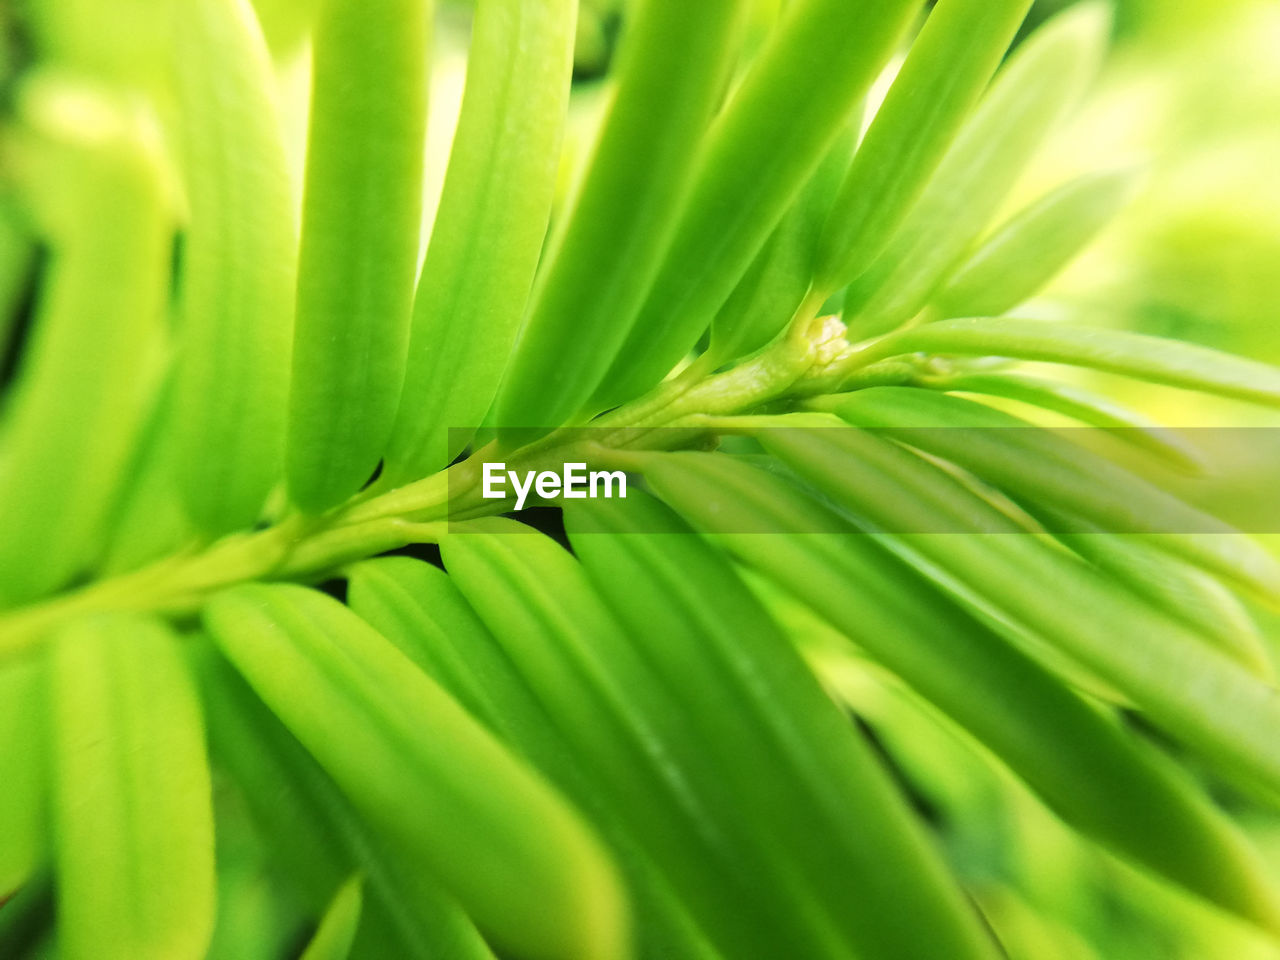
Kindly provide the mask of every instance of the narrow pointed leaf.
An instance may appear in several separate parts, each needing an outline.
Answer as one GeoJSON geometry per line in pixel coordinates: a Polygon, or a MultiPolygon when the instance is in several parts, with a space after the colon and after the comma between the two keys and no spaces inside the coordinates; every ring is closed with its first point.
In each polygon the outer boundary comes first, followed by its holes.
{"type": "Polygon", "coordinates": [[[180,285],[180,337],[176,391],[179,489],[191,518],[201,530],[210,535],[250,526],[258,518],[270,489],[281,477],[292,329],[297,235],[281,131],[273,99],[274,78],[267,50],[248,0],[187,0],[175,7],[172,58],[176,95],[173,125],[189,212],[180,285]]]}
{"type": "Polygon", "coordinates": [[[744,273],[784,213],[836,141],[900,39],[917,5],[906,0],[803,0],[792,6],[710,132],[690,198],[666,257],[630,333],[598,389],[598,409],[635,396],[661,379],[691,348],[744,273]],[[812,69],[812,64],[828,65],[829,69],[812,69]]]}
{"type": "Polygon", "coordinates": [[[792,952],[812,958],[850,957],[849,947],[799,880],[784,851],[756,832],[720,768],[722,763],[690,740],[688,710],[625,633],[595,592],[578,562],[557,543],[514,522],[479,521],[441,542],[446,567],[582,761],[607,790],[606,799],[665,876],[713,945],[727,958],[772,958],[792,952]]]}
{"type": "Polygon", "coordinates": [[[348,960],[362,912],[362,881],[359,875],[353,875],[336,893],[316,932],[302,953],[300,960],[348,960]]]}
{"type": "Polygon", "coordinates": [[[310,117],[286,447],[286,475],[290,497],[304,512],[320,512],[350,497],[371,478],[390,436],[404,378],[414,280],[418,258],[426,118],[429,0],[325,0],[313,31],[310,117]]]}
{"type": "Polygon", "coordinates": [[[625,810],[609,802],[610,788],[574,746],[578,739],[557,727],[557,711],[545,709],[515,663],[466,602],[452,578],[436,567],[407,557],[385,557],[357,564],[349,571],[348,600],[354,610],[381,631],[492,730],[546,774],[592,820],[611,847],[630,887],[635,955],[644,960],[713,960],[717,956],[687,915],[685,907],[655,866],[634,834],[625,810]]]}
{"type": "Polygon", "coordinates": [[[711,323],[710,362],[715,365],[747,355],[764,346],[783,330],[803,300],[810,286],[814,253],[819,231],[830,209],[840,182],[846,172],[853,152],[855,129],[852,125],[839,137],[772,234],[711,323]]]}
{"type": "Polygon", "coordinates": [[[1096,71],[1108,29],[1107,7],[1097,2],[1074,6],[1038,30],[1010,59],[942,162],[941,167],[881,255],[847,290],[844,314],[853,334],[860,338],[883,333],[911,319],[926,304],[984,230],[1045,137],[1076,99],[1096,71]]]}
{"type": "Polygon", "coordinates": [[[1070,181],[1045,195],[995,230],[964,263],[933,301],[938,314],[945,317],[998,316],[1030,298],[1068,264],[1117,214],[1133,193],[1134,174],[1127,171],[1094,173],[1070,181]]]}
{"type": "Polygon", "coordinates": [[[1081,555],[1121,580],[1158,607],[1175,615],[1250,671],[1264,680],[1274,681],[1274,665],[1258,628],[1239,599],[1217,579],[1197,569],[1173,561],[1158,548],[1129,537],[1107,533],[1083,523],[1077,525],[1055,517],[1055,536],[1081,555]],[[1065,532],[1076,525],[1079,532],[1065,532]]]}
{"type": "Polygon", "coordinates": [[[1164,428],[1160,424],[1105,397],[1073,384],[1016,373],[981,373],[957,372],[953,374],[915,378],[916,385],[949,392],[968,393],[1006,398],[1060,414],[1085,424],[1106,429],[1127,442],[1156,454],[1178,468],[1193,474],[1203,472],[1206,466],[1204,456],[1175,431],[1164,428]]]}
{"type": "Polygon", "coordinates": [[[490,935],[506,946],[549,959],[614,958],[621,933],[621,912],[611,868],[573,811],[539,778],[513,757],[436,684],[414,668],[403,654],[337,601],[302,587],[247,585],[220,594],[206,607],[205,622],[219,645],[264,700],[331,774],[353,803],[378,829],[416,855],[490,935]]]}
{"type": "Polygon", "coordinates": [[[856,516],[880,528],[901,531],[942,529],[975,533],[892,533],[883,541],[919,561],[923,570],[968,603],[986,606],[1072,658],[1129,698],[1155,721],[1230,775],[1274,794],[1280,793],[1280,745],[1270,733],[1280,722],[1280,701],[1273,687],[1257,679],[1222,652],[1206,644],[1178,620],[1133,596],[1071,555],[1025,532],[1003,513],[936,466],[868,431],[851,429],[762,431],[761,442],[826,495],[856,516]]]}
{"type": "Polygon", "coordinates": [[[859,362],[917,352],[942,355],[993,356],[1085,367],[1141,380],[1238,399],[1280,408],[1280,368],[1193,344],[1129,332],[1012,318],[963,318],[937,322],[886,337],[859,353],[859,362]]]}
{"type": "Polygon", "coordinates": [[[518,0],[487,0],[477,5],[463,106],[451,150],[449,167],[414,305],[408,369],[385,472],[390,479],[415,479],[452,461],[482,421],[494,397],[524,313],[544,239],[557,179],[560,146],[566,119],[576,12],[571,0],[527,4],[518,0]]]}
{"type": "Polygon", "coordinates": [[[570,539],[592,580],[626,626],[637,647],[685,704],[689,719],[688,735],[711,757],[721,757],[720,769],[761,836],[770,837],[787,856],[815,901],[825,907],[855,956],[898,957],[994,957],[995,949],[874,756],[825,695],[797,653],[723,557],[661,505],[634,491],[624,502],[574,505],[565,516],[570,539]],[[849,896],[857,896],[861,909],[848,911],[849,896]],[[928,939],[918,936],[917,922],[929,928],[928,939]],[[892,876],[882,869],[885,863],[895,864],[892,876]]]}
{"type": "Polygon", "coordinates": [[[821,235],[815,263],[815,283],[819,290],[833,293],[858,277],[882,251],[893,232],[919,196],[1002,59],[1030,5],[1026,0],[943,0],[934,7],[865,136],[821,235]]]}
{"type": "Polygon", "coordinates": [[[987,746],[1072,826],[1203,897],[1274,930],[1280,916],[1280,897],[1258,858],[1226,818],[1217,813],[1179,771],[1147,749],[1028,656],[984,626],[831,509],[787,479],[719,454],[649,455],[644,474],[662,498],[735,557],[760,571],[812,608],[987,746]]]}
{"type": "Polygon", "coordinates": [[[621,51],[616,92],[590,164],[563,231],[552,242],[548,267],[535,286],[533,301],[496,402],[495,425],[529,428],[539,434],[565,423],[578,413],[617,352],[669,245],[674,217],[687,195],[702,133],[724,91],[747,5],[743,0],[645,0],[637,6],[621,51]]]}
{"type": "Polygon", "coordinates": [[[51,662],[53,806],[57,874],[59,952],[69,960],[198,960],[203,957],[213,928],[215,883],[211,787],[199,701],[175,636],[157,621],[123,616],[85,621],[65,629],[55,639],[51,662]]]}
{"type": "Polygon", "coordinates": [[[364,898],[356,948],[370,948],[370,955],[430,960],[445,956],[459,960],[492,960],[492,954],[466,914],[433,880],[425,876],[415,859],[376,833],[353,809],[334,782],[208,642],[197,647],[198,670],[209,718],[211,751],[217,764],[242,791],[253,822],[264,842],[283,888],[309,911],[321,912],[335,889],[355,870],[364,877],[364,898]]]}
{"type": "Polygon", "coordinates": [[[1037,505],[1077,517],[1108,532],[1138,534],[1154,546],[1236,582],[1262,596],[1280,601],[1280,564],[1260,546],[1225,523],[1174,496],[1148,480],[1071,441],[1069,435],[1037,427],[1004,412],[962,398],[909,388],[877,387],[819,401],[849,423],[898,440],[959,465],[1035,511],[1037,505]]]}
{"type": "Polygon", "coordinates": [[[157,155],[128,107],[47,74],[29,81],[20,102],[27,126],[18,134],[13,152],[20,186],[50,255],[31,335],[4,410],[5,449],[0,468],[0,603],[31,600],[62,585],[86,566],[116,497],[155,381],[153,345],[162,317],[168,281],[171,224],[164,201],[157,155]]]}

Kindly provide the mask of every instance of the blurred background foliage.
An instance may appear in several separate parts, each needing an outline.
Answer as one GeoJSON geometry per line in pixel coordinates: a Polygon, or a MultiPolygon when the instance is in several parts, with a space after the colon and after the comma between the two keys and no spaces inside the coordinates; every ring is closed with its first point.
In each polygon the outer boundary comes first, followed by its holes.
{"type": "MultiPolygon", "coordinates": [[[[1143,169],[1142,188],[1123,216],[1051,286],[1035,308],[1049,315],[1070,313],[1081,321],[1171,336],[1280,363],[1280,34],[1280,5],[1271,0],[1119,0],[1113,58],[1088,104],[1043,154],[1039,165],[1010,201],[1013,208],[1077,172],[1120,164],[1143,169]]],[[[778,597],[768,599],[807,642],[807,652],[825,680],[875,738],[903,784],[944,842],[961,877],[1001,931],[1012,960],[1263,960],[1280,957],[1280,949],[1257,933],[1136,871],[1076,837],[966,736],[906,688],[829,637],[830,630],[778,597]]],[[[0,76],[10,77],[30,58],[84,63],[125,84],[145,84],[158,40],[136,13],[146,0],[84,0],[60,5],[67,18],[22,17],[25,33],[13,29],[14,9],[0,5],[0,76]]],[[[223,875],[221,897],[243,908],[227,912],[237,924],[217,928],[211,957],[242,958],[273,953],[287,945],[263,942],[298,905],[280,902],[263,878],[264,858],[232,791],[219,791],[219,822],[244,829],[220,829],[220,861],[239,865],[223,875]]],[[[563,198],[591,141],[614,46],[627,17],[627,0],[582,0],[575,61],[575,85],[560,189],[563,198]]],[[[440,9],[431,95],[426,221],[434,214],[462,92],[470,5],[458,0],[440,9]]],[[[315,0],[254,0],[277,61],[293,159],[300,167],[306,135],[307,27],[315,0]]],[[[1280,866],[1280,813],[1260,807],[1252,798],[1222,795],[1274,863],[1280,866]]],[[[1199,422],[1205,416],[1150,388],[1128,387],[1127,401],[1156,406],[1169,422],[1199,422]]],[[[0,247],[19,251],[29,242],[0,195],[0,247]]],[[[0,278],[0,296],[19,296],[28,259],[5,253],[0,262],[16,276],[0,278]]],[[[759,32],[775,19],[786,0],[759,0],[759,32]]],[[[1071,2],[1040,0],[1028,21],[1028,29],[1071,2]]],[[[17,0],[36,12],[41,0],[17,0]]]]}

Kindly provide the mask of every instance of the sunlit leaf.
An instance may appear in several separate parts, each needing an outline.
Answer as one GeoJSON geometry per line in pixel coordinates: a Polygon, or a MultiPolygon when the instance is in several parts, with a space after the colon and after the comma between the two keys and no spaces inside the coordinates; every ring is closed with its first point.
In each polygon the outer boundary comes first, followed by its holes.
{"type": "Polygon", "coordinates": [[[513,0],[488,0],[477,5],[463,106],[450,156],[450,165],[416,297],[407,376],[385,470],[389,479],[411,479],[446,465],[470,439],[470,431],[480,426],[494,397],[524,313],[547,226],[558,169],[558,155],[565,122],[574,31],[575,5],[567,0],[529,4],[513,0]]]}
{"type": "Polygon", "coordinates": [[[211,790],[199,702],[175,635],[157,621],[123,616],[83,621],[60,632],[53,647],[51,666],[53,820],[57,874],[59,950],[69,960],[197,960],[203,956],[213,927],[215,879],[211,790]]]}
{"type": "Polygon", "coordinates": [[[495,940],[551,958],[610,958],[616,956],[623,921],[610,866],[573,811],[535,775],[513,757],[398,650],[335,600],[301,587],[247,585],[221,594],[209,605],[204,619],[220,648],[377,829],[415,854],[495,940]],[[423,729],[436,731],[429,739],[418,735],[423,729]]]}
{"type": "Polygon", "coordinates": [[[1170,765],[1147,751],[1045,669],[953,605],[900,562],[818,500],[781,478],[726,457],[687,454],[652,457],[645,473],[666,501],[737,557],[760,570],[809,605],[995,752],[1071,825],[1207,898],[1274,930],[1280,916],[1280,895],[1253,853],[1230,825],[1170,765]]]}
{"type": "Polygon", "coordinates": [[[967,318],[940,321],[882,338],[858,354],[859,362],[917,352],[966,356],[984,355],[1085,367],[1160,384],[1205,392],[1271,406],[1280,406],[1280,369],[1266,364],[1192,344],[1129,332],[1013,318],[967,318]]]}
{"type": "Polygon", "coordinates": [[[823,230],[814,265],[816,287],[829,294],[853,281],[874,261],[923,189],[1002,59],[1030,4],[1024,0],[942,0],[932,10],[867,132],[823,230]]]}
{"type": "Polygon", "coordinates": [[[924,306],[988,224],[1048,132],[1076,100],[1095,72],[1107,37],[1108,15],[1106,6],[1099,2],[1076,5],[1040,29],[1007,63],[941,164],[935,176],[877,260],[848,287],[844,317],[858,338],[881,334],[912,318],[924,306]]]}
{"type": "Polygon", "coordinates": [[[281,478],[293,313],[297,234],[281,130],[272,92],[273,78],[266,48],[248,0],[185,0],[175,6],[172,64],[177,100],[171,125],[178,146],[189,217],[184,234],[179,355],[175,391],[179,489],[193,521],[206,533],[215,534],[249,526],[258,518],[271,487],[281,478]]]}
{"type": "Polygon", "coordinates": [[[1116,214],[1132,194],[1134,177],[1130,170],[1083,175],[1050,192],[997,228],[955,273],[933,302],[938,314],[949,317],[996,316],[1022,303],[1048,283],[1116,214]]]}
{"type": "Polygon", "coordinates": [[[360,919],[362,906],[362,891],[361,878],[357,875],[349,879],[336,893],[316,932],[301,955],[300,960],[346,960],[350,953],[360,919]]]}
{"type": "Polygon", "coordinates": [[[465,600],[452,578],[436,567],[409,558],[389,557],[357,564],[350,572],[349,600],[354,610],[373,624],[496,733],[537,766],[591,818],[613,850],[630,889],[635,954],[647,960],[708,960],[718,957],[688,915],[686,907],[656,867],[633,829],[628,803],[611,803],[610,779],[574,746],[581,735],[560,726],[561,710],[544,707],[535,689],[465,600]]]}
{"type": "Polygon", "coordinates": [[[216,763],[240,787],[285,891],[318,916],[334,891],[353,870],[364,876],[364,899],[356,951],[431,960],[443,955],[462,960],[493,960],[490,951],[463,910],[400,848],[381,837],[364,822],[331,779],[211,645],[200,650],[198,667],[209,719],[211,749],[216,763]]]}
{"type": "Polygon", "coordinates": [[[636,7],[617,67],[617,87],[588,169],[564,228],[553,239],[546,268],[536,284],[531,307],[496,403],[495,422],[500,426],[528,427],[541,434],[577,415],[625,337],[672,236],[674,215],[688,194],[702,132],[724,91],[746,5],[742,0],[645,0],[636,7]]]}
{"type": "Polygon", "coordinates": [[[286,476],[291,500],[304,511],[320,512],[358,492],[374,472],[392,430],[404,376],[421,213],[425,125],[429,0],[326,0],[313,32],[310,118],[286,445],[286,476]]]}
{"type": "Polygon", "coordinates": [[[1071,441],[1070,434],[1039,428],[999,410],[958,397],[907,388],[880,387],[824,399],[820,404],[851,424],[900,441],[961,466],[1033,510],[1038,505],[1079,518],[1106,531],[1143,536],[1150,544],[1237,582],[1263,596],[1280,599],[1280,566],[1265,550],[1226,523],[1185,502],[1146,479],[1071,441]]]}
{"type": "Polygon", "coordinates": [[[801,0],[792,6],[710,131],[691,194],[671,246],[627,338],[597,392],[597,410],[636,395],[657,382],[689,350],[744,273],[788,207],[839,136],[900,38],[915,5],[901,0],[801,0]],[[812,69],[808,64],[830,65],[830,70],[812,69]]]}
{"type": "Polygon", "coordinates": [[[155,148],[129,107],[58,76],[30,78],[22,91],[21,108],[26,125],[14,151],[19,187],[52,258],[43,279],[34,329],[4,411],[5,454],[0,459],[0,508],[5,534],[0,540],[0,602],[32,599],[62,585],[85,566],[112,507],[155,380],[153,348],[163,313],[171,230],[155,148]]]}
{"type": "Polygon", "coordinates": [[[1008,517],[938,467],[868,431],[851,429],[767,431],[760,441],[817,487],[855,515],[880,528],[894,531],[951,530],[947,533],[895,532],[883,538],[921,560],[921,567],[966,601],[983,604],[1056,647],[1126,695],[1155,721],[1231,774],[1273,793],[1280,789],[1280,748],[1267,733],[1280,719],[1280,703],[1273,688],[1252,675],[1225,654],[1204,643],[1170,614],[1153,608],[1070,555],[1019,529],[1008,517]]]}
{"type": "Polygon", "coordinates": [[[931,930],[929,949],[957,957],[993,957],[995,949],[911,820],[906,807],[870,752],[823,694],[793,648],[721,556],[660,505],[637,492],[617,504],[578,504],[566,513],[570,539],[593,581],[627,628],[634,644],[683,704],[690,737],[731,787],[757,835],[772,838],[855,955],[907,957],[920,955],[911,922],[924,922],[931,930]],[[859,911],[846,909],[850,894],[860,901],[859,911]],[[882,870],[885,862],[897,865],[892,876],[882,870]]]}

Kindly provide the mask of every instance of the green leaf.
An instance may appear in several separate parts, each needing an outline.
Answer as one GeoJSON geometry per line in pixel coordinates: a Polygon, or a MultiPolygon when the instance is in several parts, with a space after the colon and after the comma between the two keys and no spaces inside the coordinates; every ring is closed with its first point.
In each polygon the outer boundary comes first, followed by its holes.
{"type": "Polygon", "coordinates": [[[1088,174],[1070,181],[1043,196],[996,229],[965,262],[933,301],[936,314],[946,317],[997,316],[1029,299],[1066,266],[1123,207],[1133,193],[1135,174],[1127,170],[1088,174]]]}
{"type": "Polygon", "coordinates": [[[171,229],[156,152],[146,137],[140,119],[127,106],[54,74],[30,78],[20,92],[19,106],[23,120],[12,153],[19,187],[51,256],[37,304],[34,326],[4,410],[4,449],[0,465],[0,604],[32,600],[62,586],[88,564],[121,484],[155,378],[155,345],[167,292],[171,229]]]}
{"type": "Polygon", "coordinates": [[[940,0],[928,17],[862,142],[821,235],[815,258],[814,277],[817,290],[830,294],[856,279],[878,256],[921,193],[1001,61],[1031,3],[1022,0],[940,0]]]}
{"type": "Polygon", "coordinates": [[[994,947],[873,754],[823,692],[794,649],[720,554],[657,502],[634,490],[624,502],[574,504],[565,512],[570,541],[596,586],[626,627],[632,642],[682,704],[688,721],[686,735],[731,788],[755,835],[769,838],[785,856],[812,899],[824,909],[852,955],[883,957],[993,957],[994,947]],[[918,936],[917,922],[930,930],[926,943],[918,936]],[[847,910],[849,896],[857,896],[859,910],[847,910]]]}
{"type": "Polygon", "coordinates": [[[496,425],[527,428],[540,435],[576,416],[616,354],[670,243],[675,216],[688,193],[703,132],[723,94],[748,5],[742,0],[645,0],[635,8],[617,67],[617,88],[589,167],[563,229],[551,242],[546,270],[536,283],[532,304],[497,399],[493,418],[496,425]]]}
{"type": "Polygon", "coordinates": [[[1190,566],[1173,561],[1154,546],[1131,537],[1110,534],[1084,523],[1073,524],[1057,516],[1054,521],[1055,536],[1101,569],[1106,571],[1156,606],[1176,616],[1251,672],[1265,680],[1275,681],[1275,670],[1267,646],[1256,625],[1239,599],[1217,579],[1190,566]],[[1078,532],[1067,532],[1073,525],[1078,532]]]}
{"type": "Polygon", "coordinates": [[[509,660],[448,575],[436,567],[404,557],[383,557],[357,564],[348,571],[348,603],[354,611],[373,626],[477,718],[508,740],[515,740],[519,732],[535,729],[548,723],[547,717],[513,668],[509,660]]]}
{"type": "Polygon", "coordinates": [[[290,586],[245,585],[219,595],[206,607],[205,622],[220,648],[376,828],[418,858],[462,904],[484,931],[508,948],[547,958],[610,958],[618,955],[623,916],[611,867],[572,810],[541,780],[497,743],[460,706],[387,641],[339,603],[313,590],[290,586]]]}
{"type": "Polygon", "coordinates": [[[1280,602],[1280,564],[1264,549],[1232,527],[1161,489],[1158,485],[1069,440],[1069,434],[1032,425],[1016,417],[974,401],[912,388],[879,387],[817,400],[815,406],[832,411],[853,426],[868,429],[957,464],[1026,506],[1034,514],[1038,505],[1077,517],[1105,531],[1137,535],[1152,545],[1235,582],[1274,602],[1280,602]]]}
{"type": "Polygon", "coordinates": [[[1080,366],[1136,379],[1273,406],[1280,406],[1280,368],[1192,344],[1136,333],[1022,319],[965,318],[939,321],[885,337],[856,354],[860,366],[879,359],[917,352],[946,355],[988,356],[1080,366]]]}
{"type": "Polygon", "coordinates": [[[358,874],[352,876],[336,893],[316,932],[301,955],[300,960],[347,960],[354,942],[362,908],[362,879],[358,874]]]}
{"type": "Polygon", "coordinates": [[[423,161],[427,106],[427,53],[431,0],[325,0],[314,29],[312,48],[312,91],[286,444],[286,475],[290,499],[305,512],[318,513],[350,497],[370,479],[390,437],[404,378],[421,221],[423,161]]]}
{"type": "Polygon", "coordinates": [[[428,960],[492,960],[492,954],[466,914],[421,868],[414,858],[373,831],[352,808],[333,781],[210,644],[197,644],[198,667],[209,719],[211,749],[217,764],[239,787],[285,891],[311,911],[321,912],[336,887],[355,870],[364,877],[364,901],[356,948],[374,957],[391,956],[428,960]]]}
{"type": "Polygon", "coordinates": [[[56,846],[59,951],[68,960],[179,960],[203,958],[213,928],[215,878],[211,787],[198,697],[173,633],[157,621],[122,615],[82,621],[64,629],[53,642],[51,667],[53,799],[52,813],[56,846]]]}
{"type": "Polygon", "coordinates": [[[281,129],[274,105],[272,65],[248,0],[186,0],[175,9],[171,68],[175,76],[176,108],[171,125],[179,153],[189,215],[185,229],[180,298],[180,339],[175,390],[179,490],[193,522],[211,536],[254,524],[272,487],[281,477],[292,329],[297,235],[281,129]]]}
{"type": "Polygon", "coordinates": [[[644,475],[660,496],[736,558],[762,572],[812,608],[987,746],[1073,827],[1207,899],[1273,930],[1280,919],[1280,898],[1256,854],[1171,764],[1147,749],[1043,667],[955,605],[894,556],[790,480],[719,454],[658,454],[645,457],[644,475]]]}
{"type": "Polygon", "coordinates": [[[846,295],[844,315],[854,337],[876,336],[909,320],[925,306],[990,221],[1043,140],[1077,98],[1096,70],[1106,40],[1108,13],[1105,4],[1094,2],[1073,6],[1036,32],[1010,59],[948,153],[933,179],[877,260],[851,284],[846,295]]]}
{"type": "Polygon", "coordinates": [[[713,367],[747,355],[764,346],[784,328],[803,300],[810,285],[815,247],[822,224],[830,210],[837,189],[848,168],[857,131],[851,123],[845,133],[840,136],[712,321],[707,363],[713,367]]]}
{"type": "Polygon", "coordinates": [[[707,135],[694,186],[669,250],[623,346],[611,356],[612,366],[598,386],[595,408],[600,409],[635,396],[657,382],[690,350],[849,121],[877,75],[894,50],[917,6],[908,0],[807,0],[794,4],[707,135]]]}
{"type": "Polygon", "coordinates": [[[1073,556],[1023,531],[1007,516],[938,467],[866,430],[846,429],[763,430],[759,438],[765,447],[854,515],[878,528],[890,530],[971,530],[975,533],[898,533],[874,536],[911,557],[927,574],[969,604],[986,609],[1064,653],[1128,697],[1153,720],[1232,776],[1275,794],[1280,791],[1280,744],[1268,733],[1280,723],[1280,702],[1273,687],[1258,680],[1225,654],[1208,645],[1176,619],[1128,593],[1073,556]]]}
{"type": "Polygon", "coordinates": [[[767,959],[792,954],[816,958],[849,956],[839,932],[801,884],[785,851],[757,831],[722,773],[721,763],[689,738],[690,712],[600,600],[579,563],[554,541],[512,521],[487,521],[468,524],[440,545],[447,569],[582,761],[607,791],[606,800],[682,899],[690,914],[725,957],[767,959]],[[767,876],[771,880],[764,887],[753,879],[767,876]]]}
{"type": "Polygon", "coordinates": [[[911,382],[919,386],[951,392],[985,395],[1009,399],[1063,415],[1079,422],[1111,431],[1113,436],[1156,454],[1172,465],[1189,473],[1202,473],[1206,467],[1204,455],[1178,433],[1116,403],[1108,398],[1073,384],[1009,372],[992,373],[966,372],[962,369],[952,373],[911,377],[911,382]]]}
{"type": "Polygon", "coordinates": [[[464,599],[453,579],[435,566],[404,557],[384,557],[355,565],[349,572],[348,599],[353,609],[383,633],[505,741],[531,761],[591,817],[614,852],[630,888],[633,911],[634,954],[647,960],[712,960],[716,955],[690,920],[685,907],[655,866],[633,831],[624,804],[611,804],[609,783],[575,746],[581,739],[557,726],[558,709],[545,709],[525,677],[464,599]]]}
{"type": "Polygon", "coordinates": [[[46,821],[47,775],[46,771],[47,733],[43,721],[47,696],[44,660],[40,659],[5,664],[0,670],[0,769],[0,823],[5,824],[0,839],[0,903],[4,901],[31,880],[48,855],[48,833],[46,821]]]}
{"type": "Polygon", "coordinates": [[[486,0],[477,6],[467,70],[467,84],[447,174],[415,302],[407,378],[384,472],[390,481],[414,479],[446,465],[465,446],[492,403],[524,313],[543,244],[557,179],[559,153],[566,117],[574,36],[575,4],[567,0],[531,4],[515,0],[486,0]]]}

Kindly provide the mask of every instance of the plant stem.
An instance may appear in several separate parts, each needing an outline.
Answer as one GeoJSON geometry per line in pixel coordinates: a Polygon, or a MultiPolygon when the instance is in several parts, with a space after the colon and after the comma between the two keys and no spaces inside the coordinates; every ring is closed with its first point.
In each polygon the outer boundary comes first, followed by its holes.
{"type": "MultiPolygon", "coordinates": [[[[71,618],[105,612],[148,612],[181,618],[196,613],[210,594],[239,582],[267,579],[319,582],[354,561],[412,543],[435,541],[448,533],[448,521],[504,513],[510,502],[481,498],[482,464],[501,452],[496,440],[455,465],[397,489],[356,495],[344,505],[317,518],[290,513],[277,524],[259,532],[232,534],[197,552],[174,555],[142,569],[90,584],[0,616],[0,659],[27,651],[71,618]]],[[[699,361],[638,399],[596,419],[586,427],[565,427],[505,457],[511,468],[535,469],[576,459],[598,462],[608,459],[608,450],[683,448],[706,439],[708,423],[729,430],[730,420],[717,420],[782,397],[827,358],[833,333],[828,325],[816,325],[809,319],[806,338],[787,336],[736,367],[714,376],[699,361]]]]}

